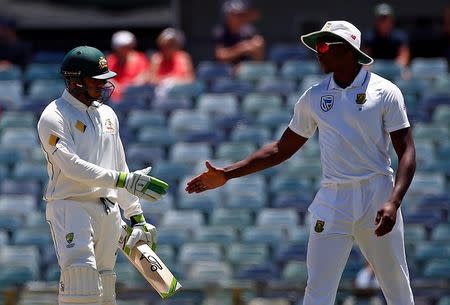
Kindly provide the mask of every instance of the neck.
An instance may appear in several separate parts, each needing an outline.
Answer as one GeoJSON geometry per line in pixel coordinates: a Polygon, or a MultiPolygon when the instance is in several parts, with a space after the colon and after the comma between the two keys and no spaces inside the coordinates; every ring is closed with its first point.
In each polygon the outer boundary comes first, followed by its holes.
{"type": "Polygon", "coordinates": [[[346,88],[351,85],[358,74],[362,66],[358,63],[356,63],[348,66],[344,66],[344,68],[336,71],[333,74],[334,81],[335,81],[338,86],[342,88],[346,88]]]}
{"type": "Polygon", "coordinates": [[[73,90],[68,92],[70,93],[70,94],[82,103],[88,107],[91,106],[92,102],[93,102],[92,100],[85,91],[81,91],[83,92],[77,90],[73,90]]]}

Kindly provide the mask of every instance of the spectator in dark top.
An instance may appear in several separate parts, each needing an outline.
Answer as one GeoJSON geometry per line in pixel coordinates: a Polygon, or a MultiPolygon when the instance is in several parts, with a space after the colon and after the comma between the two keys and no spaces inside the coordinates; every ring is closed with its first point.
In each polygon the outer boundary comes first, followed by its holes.
{"type": "Polygon", "coordinates": [[[244,60],[262,60],[264,57],[265,42],[262,36],[257,33],[255,28],[252,24],[258,17],[258,13],[249,7],[248,3],[241,0],[229,0],[223,3],[222,9],[224,16],[224,20],[223,24],[219,25],[214,29],[215,49],[215,56],[218,61],[228,63],[236,64],[244,60]]]}
{"type": "Polygon", "coordinates": [[[24,70],[29,62],[31,55],[31,45],[27,42],[20,39],[17,34],[16,29],[16,23],[14,19],[6,17],[0,17],[0,68],[8,68],[9,66],[14,64],[20,66],[24,70]]]}
{"type": "Polygon", "coordinates": [[[407,33],[399,29],[395,28],[395,21],[393,8],[389,5],[385,3],[381,3],[375,7],[375,19],[374,28],[366,35],[366,39],[363,43],[365,52],[375,59],[391,59],[396,61],[401,67],[405,67],[408,65],[410,58],[410,51],[407,33]]]}
{"type": "Polygon", "coordinates": [[[447,58],[448,70],[450,73],[450,5],[447,5],[446,10],[445,8],[444,15],[443,26],[440,41],[441,46],[440,47],[442,54],[441,56],[447,58]]]}

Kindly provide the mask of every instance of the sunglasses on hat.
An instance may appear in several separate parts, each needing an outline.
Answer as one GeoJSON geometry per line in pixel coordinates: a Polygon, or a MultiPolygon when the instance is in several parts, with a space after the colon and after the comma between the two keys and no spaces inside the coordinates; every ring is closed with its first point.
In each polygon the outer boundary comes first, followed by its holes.
{"type": "Polygon", "coordinates": [[[327,53],[330,49],[330,45],[335,45],[344,44],[344,42],[323,42],[319,41],[317,42],[316,43],[316,49],[317,53],[322,54],[323,54],[327,53]]]}

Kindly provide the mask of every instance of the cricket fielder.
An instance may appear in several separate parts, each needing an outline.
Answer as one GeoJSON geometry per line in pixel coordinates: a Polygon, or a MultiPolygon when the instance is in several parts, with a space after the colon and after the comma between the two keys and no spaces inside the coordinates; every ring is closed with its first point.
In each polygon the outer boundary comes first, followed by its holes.
{"type": "Polygon", "coordinates": [[[353,244],[356,240],[365,257],[372,266],[388,305],[414,305],[405,255],[402,214],[399,208],[415,172],[415,150],[403,97],[398,87],[389,81],[367,70],[362,66],[372,63],[373,59],[360,50],[361,32],[347,21],[328,21],[321,30],[301,37],[303,43],[315,52],[323,71],[329,75],[304,93],[296,104],[291,122],[279,140],[262,148],[247,158],[224,168],[216,168],[207,162],[207,171],[191,180],[186,189],[189,193],[200,192],[221,186],[230,179],[250,174],[278,164],[288,159],[306,143],[318,128],[323,174],[321,187],[309,208],[312,216],[307,256],[308,279],[303,305],[333,305],[341,276],[353,244]],[[388,149],[391,140],[399,160],[398,170],[394,181],[388,149]]]}
{"type": "Polygon", "coordinates": [[[114,86],[108,81],[117,74],[109,69],[104,54],[96,48],[81,45],[68,52],[62,62],[61,73],[66,83],[66,88],[61,97],[50,103],[44,110],[38,123],[38,132],[43,151],[48,162],[49,181],[44,197],[47,202],[46,211],[46,219],[49,224],[61,272],[59,292],[59,304],[69,304],[116,305],[115,286],[116,275],[113,270],[116,259],[117,247],[121,229],[121,217],[119,207],[123,209],[125,217],[131,221],[132,231],[125,247],[131,250],[139,239],[151,245],[156,243],[156,228],[145,221],[138,197],[153,201],[160,199],[166,192],[167,186],[164,182],[147,175],[150,168],[130,173],[126,163],[124,151],[119,134],[119,123],[116,115],[110,107],[102,103],[111,96],[114,86]]]}

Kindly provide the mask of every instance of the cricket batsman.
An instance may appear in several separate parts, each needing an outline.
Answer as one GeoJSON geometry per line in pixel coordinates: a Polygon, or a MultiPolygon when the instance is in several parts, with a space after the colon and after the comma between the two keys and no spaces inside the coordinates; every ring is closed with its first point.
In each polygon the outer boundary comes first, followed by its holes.
{"type": "Polygon", "coordinates": [[[145,221],[138,197],[154,202],[166,194],[168,185],[164,182],[148,175],[150,168],[129,173],[119,133],[119,124],[117,116],[111,108],[103,103],[113,94],[114,86],[109,80],[117,74],[109,70],[106,58],[102,52],[90,46],[79,46],[68,52],[62,62],[61,73],[66,83],[66,88],[61,97],[50,103],[43,112],[37,126],[42,149],[48,162],[49,181],[44,197],[47,202],[46,209],[46,219],[49,224],[61,272],[58,301],[60,305],[68,304],[116,305],[115,286],[116,276],[113,270],[115,262],[122,221],[119,206],[123,209],[125,218],[130,219],[132,229],[124,250],[129,252],[138,241],[143,241],[154,247],[156,243],[156,228],[145,221]]]}

